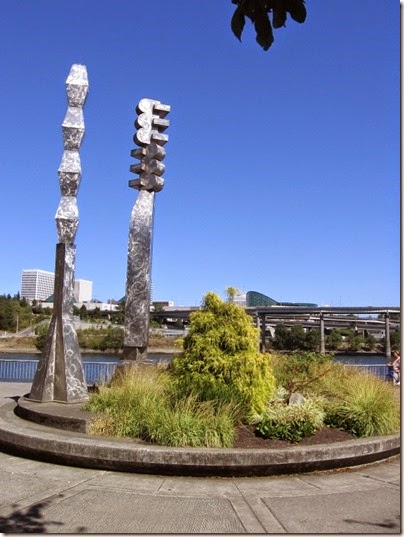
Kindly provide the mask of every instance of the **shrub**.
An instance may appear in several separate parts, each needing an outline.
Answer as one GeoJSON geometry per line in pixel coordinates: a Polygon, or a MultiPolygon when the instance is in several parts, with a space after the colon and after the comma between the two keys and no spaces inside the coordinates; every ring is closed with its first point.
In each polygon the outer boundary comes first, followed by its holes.
{"type": "Polygon", "coordinates": [[[102,339],[99,345],[99,349],[103,351],[108,350],[106,349],[116,352],[123,348],[124,338],[124,333],[123,329],[119,328],[108,328],[107,332],[102,339]]]}
{"type": "Polygon", "coordinates": [[[183,338],[183,352],[172,360],[171,369],[175,377],[177,390],[182,396],[195,395],[199,401],[214,400],[219,403],[234,401],[244,407],[245,420],[253,413],[262,412],[267,401],[271,396],[275,388],[275,383],[268,357],[258,352],[258,330],[252,326],[252,320],[243,309],[232,303],[226,303],[213,293],[209,293],[205,296],[202,309],[191,314],[188,334],[183,338]]]}
{"type": "Polygon", "coordinates": [[[37,349],[38,350],[42,352],[44,349],[47,335],[44,333],[39,334],[41,335],[36,336],[34,344],[37,349]]]}
{"type": "Polygon", "coordinates": [[[290,394],[297,391],[307,394],[315,392],[315,385],[320,381],[318,380],[330,373],[333,367],[332,356],[328,355],[311,352],[296,352],[290,355],[279,354],[273,355],[271,359],[272,369],[276,379],[277,386],[281,386],[290,394]]]}
{"type": "Polygon", "coordinates": [[[384,382],[384,380],[355,367],[350,367],[343,364],[333,362],[330,356],[307,353],[297,353],[290,356],[274,355],[271,362],[278,387],[282,387],[289,396],[294,391],[298,391],[310,398],[321,398],[325,415],[324,422],[328,426],[340,428],[356,436],[388,435],[396,433],[399,429],[399,410],[393,387],[384,382]]]}
{"type": "Polygon", "coordinates": [[[343,339],[342,335],[340,331],[336,329],[332,329],[331,331],[326,338],[326,345],[328,349],[332,350],[336,350],[342,345],[343,339]]]}
{"type": "Polygon", "coordinates": [[[256,426],[257,430],[263,435],[269,438],[276,438],[293,442],[298,442],[304,437],[313,435],[319,427],[323,426],[324,413],[319,405],[315,402],[308,399],[303,403],[299,405],[295,404],[289,405],[282,403],[271,403],[263,415],[261,420],[256,426]]]}

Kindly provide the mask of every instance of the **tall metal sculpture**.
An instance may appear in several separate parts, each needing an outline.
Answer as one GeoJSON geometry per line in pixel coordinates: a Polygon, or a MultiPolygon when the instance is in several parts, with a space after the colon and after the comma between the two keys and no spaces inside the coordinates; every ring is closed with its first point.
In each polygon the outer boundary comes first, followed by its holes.
{"type": "Polygon", "coordinates": [[[76,195],[79,187],[81,176],[81,167],[79,149],[85,133],[83,109],[89,89],[86,66],[73,64],[66,82],[68,106],[62,126],[64,150],[58,173],[62,196],[55,216],[59,241],[56,247],[54,302],[54,308],[44,348],[32,386],[29,399],[42,402],[53,401],[72,403],[85,401],[88,396],[78,341],[73,319],[75,258],[76,249],[74,241],[79,221],[76,195]]]}
{"type": "Polygon", "coordinates": [[[148,343],[151,290],[151,273],[153,224],[155,193],[161,191],[164,185],[164,181],[162,177],[165,167],[162,162],[165,156],[164,146],[168,140],[168,136],[164,134],[164,130],[169,126],[169,121],[163,118],[170,112],[170,106],[163,104],[159,101],[151,99],[141,99],[136,108],[138,115],[135,125],[138,129],[133,138],[136,144],[140,147],[131,151],[131,156],[137,158],[140,162],[130,166],[130,171],[139,175],[139,178],[129,181],[129,187],[136,189],[139,193],[131,213],[129,232],[126,291],[124,344],[122,360],[137,360],[146,356],[148,343]]]}

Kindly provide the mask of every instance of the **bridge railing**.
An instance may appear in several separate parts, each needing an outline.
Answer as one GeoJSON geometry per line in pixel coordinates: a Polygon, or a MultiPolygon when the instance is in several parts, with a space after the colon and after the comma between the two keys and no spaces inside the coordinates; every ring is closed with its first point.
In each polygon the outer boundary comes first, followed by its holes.
{"type": "MultiPolygon", "coordinates": [[[[32,382],[38,365],[38,360],[16,360],[0,359],[0,381],[19,382],[32,382]]],[[[95,361],[87,362],[83,361],[83,367],[86,381],[88,385],[108,381],[112,376],[115,370],[117,362],[109,362],[95,361]]],[[[358,367],[366,370],[371,373],[384,378],[387,373],[387,366],[383,364],[368,365],[344,364],[345,367],[358,367]]]]}

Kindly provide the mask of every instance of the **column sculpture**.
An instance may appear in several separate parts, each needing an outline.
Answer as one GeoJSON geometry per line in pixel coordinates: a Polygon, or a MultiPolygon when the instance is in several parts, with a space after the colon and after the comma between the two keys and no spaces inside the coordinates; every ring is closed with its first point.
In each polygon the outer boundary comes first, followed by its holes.
{"type": "Polygon", "coordinates": [[[164,132],[169,125],[169,121],[163,118],[170,112],[170,106],[163,104],[159,101],[151,99],[142,99],[138,104],[136,110],[138,114],[135,124],[137,130],[134,136],[134,142],[140,147],[131,151],[131,156],[141,161],[130,166],[130,171],[139,175],[137,179],[129,180],[129,186],[139,191],[137,198],[131,213],[129,232],[126,289],[124,344],[122,360],[137,360],[146,356],[148,343],[151,290],[151,273],[153,224],[155,193],[161,191],[164,185],[164,181],[162,177],[165,167],[162,162],[165,156],[164,146],[168,140],[168,136],[164,132]]]}
{"type": "Polygon", "coordinates": [[[66,82],[68,106],[62,126],[64,151],[58,171],[61,194],[60,202],[55,216],[59,241],[56,248],[54,299],[54,308],[45,344],[34,379],[29,398],[38,402],[56,401],[66,403],[84,402],[88,397],[78,341],[73,319],[75,255],[76,251],[74,241],[79,221],[76,195],[79,187],[81,176],[81,167],[79,149],[85,133],[83,110],[88,91],[87,69],[84,65],[73,64],[66,82]]]}

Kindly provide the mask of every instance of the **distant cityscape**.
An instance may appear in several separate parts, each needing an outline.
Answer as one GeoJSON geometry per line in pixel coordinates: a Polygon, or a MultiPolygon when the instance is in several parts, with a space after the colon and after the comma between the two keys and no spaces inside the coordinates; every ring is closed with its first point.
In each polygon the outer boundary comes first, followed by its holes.
{"type": "MultiPolygon", "coordinates": [[[[53,301],[55,273],[39,269],[26,269],[22,271],[20,296],[30,302],[35,301],[45,307],[53,308],[53,301]]],[[[110,300],[106,302],[102,302],[98,300],[93,300],[92,294],[93,290],[93,282],[89,280],[77,279],[74,285],[74,295],[75,305],[79,307],[85,305],[86,309],[91,310],[97,308],[101,311],[115,311],[119,309],[119,304],[124,298],[118,301],[110,300]]],[[[233,302],[243,307],[266,306],[291,306],[296,307],[300,306],[313,307],[317,307],[317,304],[311,303],[280,302],[268,296],[256,291],[250,291],[244,292],[238,291],[233,298],[233,302]]],[[[154,302],[151,299],[151,303],[166,308],[174,308],[174,302],[170,300],[154,302]]]]}
{"type": "MultiPolygon", "coordinates": [[[[35,301],[45,307],[53,308],[55,273],[39,269],[26,269],[22,271],[20,296],[31,303],[35,301]]],[[[81,279],[76,279],[74,286],[74,300],[77,307],[84,305],[89,312],[93,309],[98,308],[102,311],[115,311],[119,309],[119,304],[109,301],[105,303],[92,299],[93,285],[93,281],[81,279]]]]}
{"type": "MultiPolygon", "coordinates": [[[[256,311],[256,325],[266,327],[261,332],[261,345],[265,346],[265,337],[274,338],[277,325],[283,325],[291,329],[296,325],[302,325],[305,334],[316,328],[324,335],[328,335],[335,329],[351,330],[355,334],[361,332],[364,338],[373,338],[374,342],[382,342],[384,337],[386,357],[390,355],[391,347],[391,337],[395,337],[400,325],[399,308],[362,307],[334,308],[327,306],[318,307],[316,303],[290,302],[282,302],[256,291],[243,292],[232,288],[231,301],[238,305],[256,311]]],[[[54,273],[39,269],[27,269],[22,271],[20,296],[31,304],[45,308],[53,309],[55,277],[54,273]]],[[[93,289],[93,282],[89,280],[77,279],[74,285],[74,307],[93,313],[101,312],[103,316],[113,317],[108,313],[122,312],[122,307],[125,302],[125,296],[118,300],[110,300],[103,302],[92,297],[93,289]]],[[[150,311],[153,311],[154,319],[164,320],[165,328],[186,326],[192,311],[199,309],[199,305],[175,306],[174,301],[168,300],[154,301],[151,289],[150,311]]],[[[323,350],[325,341],[323,336],[323,350]]]]}

